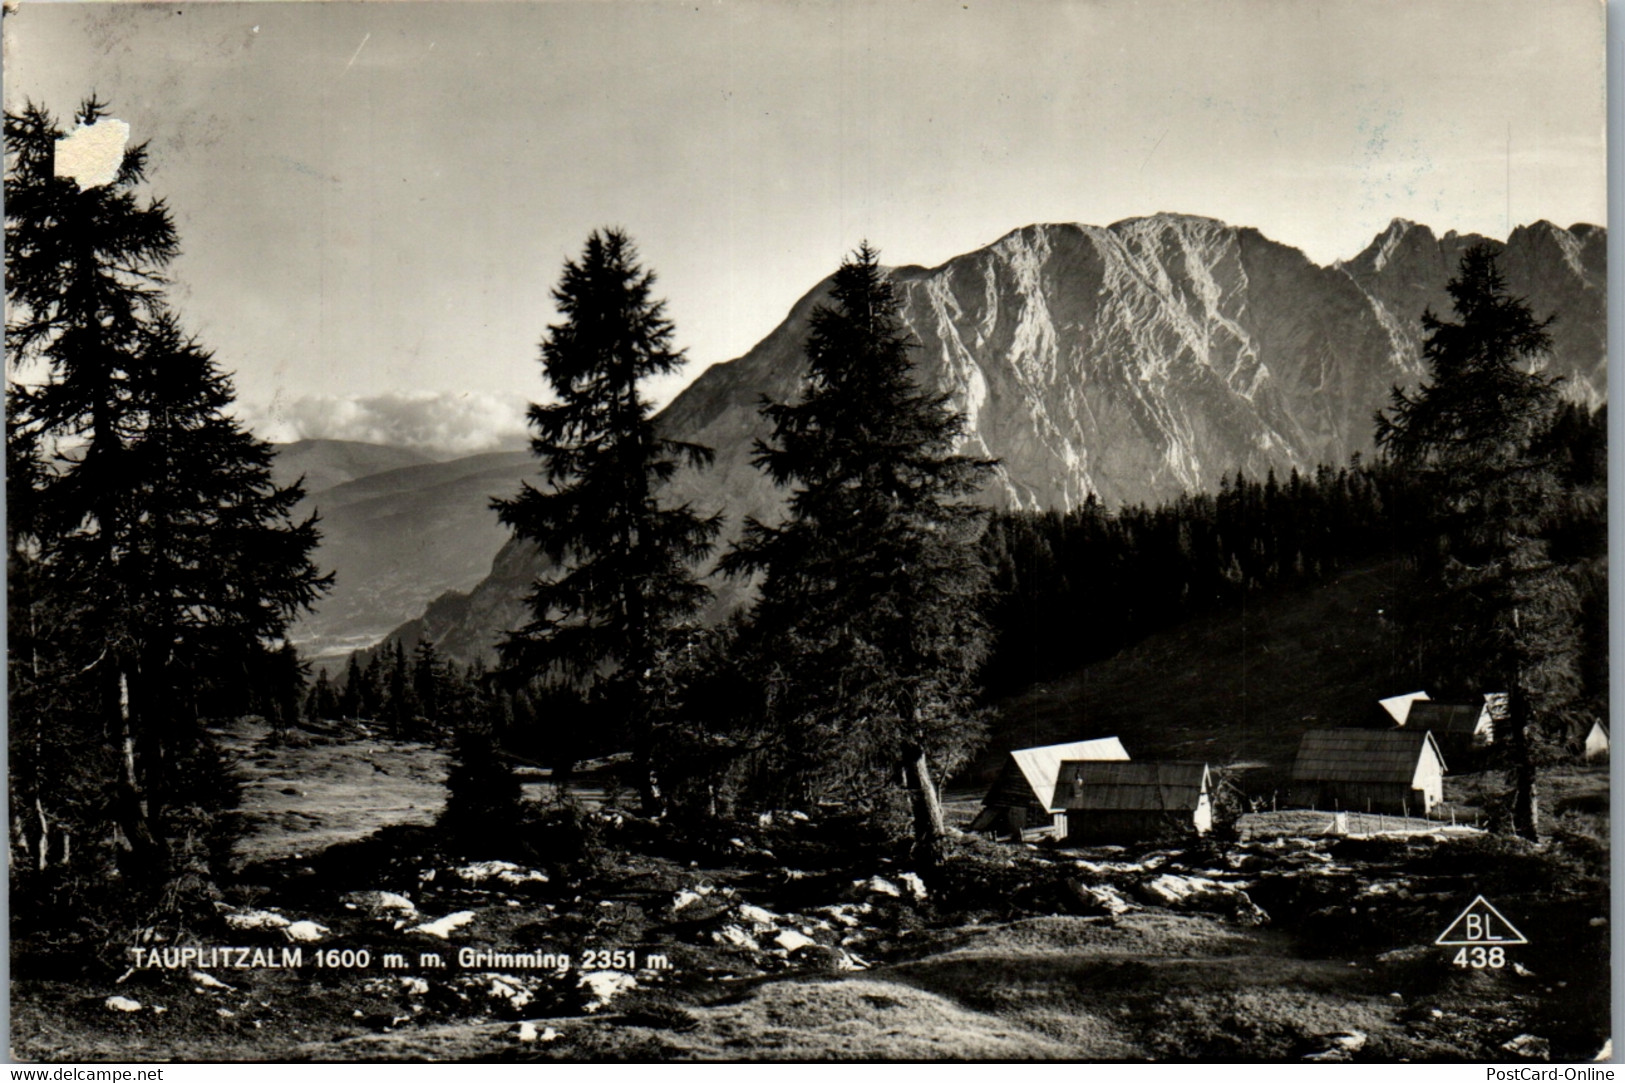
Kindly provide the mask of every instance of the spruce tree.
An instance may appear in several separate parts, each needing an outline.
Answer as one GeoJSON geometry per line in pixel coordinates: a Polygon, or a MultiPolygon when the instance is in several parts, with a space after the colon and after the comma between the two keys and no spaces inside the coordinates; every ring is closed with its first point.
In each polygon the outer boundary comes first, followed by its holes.
{"type": "Polygon", "coordinates": [[[385,718],[388,705],[388,691],[383,659],[384,651],[381,647],[373,650],[362,675],[360,700],[361,716],[375,722],[385,718]]]}
{"type": "Polygon", "coordinates": [[[433,725],[441,719],[443,693],[447,680],[446,670],[432,641],[426,638],[420,640],[413,652],[412,687],[419,712],[433,725]]]}
{"type": "Polygon", "coordinates": [[[304,708],[306,720],[311,723],[319,723],[325,720],[330,720],[339,715],[338,705],[339,701],[333,690],[327,668],[321,667],[306,699],[304,708]]]}
{"type": "Polygon", "coordinates": [[[653,291],[654,275],[639,266],[633,245],[622,231],[593,232],[579,261],[569,260],[553,297],[563,322],[550,326],[541,347],[544,374],[556,402],[530,406],[531,450],[542,462],[541,486],[525,483],[517,497],[492,501],[501,519],[518,537],[534,543],[556,564],[555,574],[537,581],[526,600],[532,619],[506,636],[500,648],[504,667],[524,679],[567,682],[582,689],[602,718],[629,738],[643,807],[652,814],[660,809],[659,787],[651,754],[653,732],[663,707],[649,684],[658,657],[675,629],[695,615],[711,595],[691,569],[710,552],[721,517],[702,518],[687,506],[665,506],[660,495],[680,467],[709,465],[711,449],[662,437],[639,385],[647,378],[674,372],[685,359],[671,344],[673,329],[653,291]]]}
{"type": "MultiPolygon", "coordinates": [[[[56,597],[71,598],[86,635],[55,643],[59,691],[99,719],[103,739],[118,761],[117,776],[102,780],[137,873],[162,879],[170,865],[165,816],[175,768],[199,741],[196,715],[198,687],[222,671],[243,671],[328,584],[308,559],[318,539],[314,518],[298,523],[290,517],[302,491],[271,481],[272,450],[225,413],[234,398],[229,379],[164,306],[162,271],[178,251],[174,229],[164,203],[139,197],[147,160],[145,145],[128,148],[111,183],[91,186],[55,174],[55,149],[62,134],[48,112],[31,105],[5,117],[7,354],[14,371],[31,370],[29,382],[8,389],[8,460],[32,463],[25,481],[27,520],[11,528],[11,551],[26,551],[32,569],[56,597]]],[[[91,99],[76,117],[85,126],[101,121],[107,110],[91,99]]]]}
{"type": "Polygon", "coordinates": [[[339,700],[339,713],[346,720],[356,720],[364,715],[363,703],[364,699],[365,679],[356,656],[353,652],[348,662],[343,690],[339,700]]]}
{"type": "Polygon", "coordinates": [[[772,439],[756,443],[754,461],[778,486],[790,488],[788,520],[776,526],[751,520],[721,566],[731,574],[763,573],[752,636],[759,646],[765,720],[775,744],[781,798],[876,797],[903,777],[912,801],[916,858],[929,866],[939,860],[943,823],[935,780],[957,768],[982,735],[971,709],[974,681],[989,646],[981,605],[989,577],[975,544],[985,512],[966,501],[994,464],[955,453],[965,425],[944,394],[927,393],[916,384],[909,337],[900,319],[897,292],[866,243],[834,274],[829,302],[812,314],[804,392],[797,403],[763,403],[772,439]]]}
{"type": "Polygon", "coordinates": [[[1509,294],[1492,249],[1477,245],[1463,255],[1458,276],[1448,284],[1455,320],[1424,312],[1426,380],[1413,394],[1394,388],[1389,409],[1377,415],[1376,439],[1382,452],[1411,474],[1414,501],[1411,550],[1425,589],[1410,608],[1410,624],[1424,676],[1465,693],[1508,692],[1508,715],[1495,724],[1496,753],[1508,773],[1510,827],[1523,837],[1537,838],[1536,773],[1543,744],[1561,739],[1576,686],[1576,593],[1567,571],[1552,560],[1545,535],[1560,494],[1553,458],[1538,446],[1559,408],[1558,379],[1539,370],[1537,361],[1550,348],[1549,319],[1537,319],[1524,301],[1509,294]]]}
{"type": "Polygon", "coordinates": [[[411,678],[403,643],[398,638],[393,643],[388,664],[386,712],[390,722],[391,736],[397,739],[404,739],[416,713],[416,704],[412,689],[411,678]]]}

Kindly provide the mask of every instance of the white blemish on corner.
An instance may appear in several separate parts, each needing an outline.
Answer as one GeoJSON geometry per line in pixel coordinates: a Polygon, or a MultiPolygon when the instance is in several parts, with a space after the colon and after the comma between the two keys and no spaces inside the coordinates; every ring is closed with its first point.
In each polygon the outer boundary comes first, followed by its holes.
{"type": "Polygon", "coordinates": [[[111,183],[118,174],[131,130],[127,123],[116,119],[104,119],[90,126],[81,125],[56,142],[54,168],[56,177],[76,180],[81,191],[111,183]]]}

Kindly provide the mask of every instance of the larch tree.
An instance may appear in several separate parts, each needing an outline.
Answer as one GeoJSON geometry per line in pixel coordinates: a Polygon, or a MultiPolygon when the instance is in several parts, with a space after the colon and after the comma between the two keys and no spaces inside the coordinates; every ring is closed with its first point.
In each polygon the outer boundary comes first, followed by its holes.
{"type": "Polygon", "coordinates": [[[526,600],[531,620],[507,635],[500,648],[504,667],[526,679],[567,683],[583,691],[596,713],[630,740],[637,785],[646,812],[662,807],[652,742],[663,708],[654,676],[676,630],[694,618],[711,596],[692,569],[710,553],[721,516],[703,517],[687,506],[666,506],[661,493],[680,468],[710,465],[711,449],[661,436],[640,385],[650,377],[672,373],[684,363],[662,302],[653,298],[654,275],[641,267],[627,235],[614,229],[592,233],[579,260],[568,260],[553,298],[563,321],[550,326],[540,348],[544,374],[555,401],[530,406],[531,450],[542,462],[541,485],[524,484],[516,497],[492,501],[500,520],[554,561],[554,572],[538,580],[526,600]]]}
{"type": "Polygon", "coordinates": [[[919,388],[896,290],[867,243],[842,264],[832,280],[829,303],[815,310],[806,347],[806,378],[799,402],[763,404],[772,437],[756,444],[754,462],[779,486],[790,489],[787,520],[775,526],[752,520],[720,566],[731,575],[761,573],[760,594],[752,615],[766,727],[771,732],[780,799],[879,799],[904,780],[910,798],[916,859],[928,867],[940,860],[943,821],[936,781],[959,766],[983,734],[972,708],[974,681],[989,648],[989,632],[981,612],[990,577],[976,545],[986,512],[968,501],[995,464],[957,453],[965,418],[950,407],[949,397],[919,388]]]}
{"type": "MultiPolygon", "coordinates": [[[[135,874],[162,881],[171,869],[167,819],[176,766],[197,745],[196,688],[218,668],[241,668],[252,654],[276,648],[290,619],[329,585],[309,560],[318,539],[315,520],[291,518],[302,490],[272,482],[273,450],[228,415],[233,388],[210,354],[185,334],[164,304],[162,271],[179,250],[173,225],[163,201],[141,198],[147,159],[145,144],[127,148],[111,181],[97,183],[55,173],[59,128],[47,111],[33,105],[5,117],[8,412],[8,461],[27,463],[26,521],[10,524],[12,558],[28,561],[35,596],[71,606],[83,635],[55,643],[55,691],[95,718],[118,765],[115,776],[103,780],[135,874]]],[[[86,127],[105,120],[105,106],[91,99],[76,117],[86,127]]],[[[50,729],[55,722],[40,714],[30,722],[50,729]]]]}
{"type": "Polygon", "coordinates": [[[1458,275],[1448,284],[1455,320],[1424,312],[1426,379],[1412,394],[1395,387],[1389,408],[1376,416],[1376,436],[1380,451],[1409,473],[1417,509],[1409,521],[1411,551],[1424,587],[1409,609],[1410,632],[1424,676],[1461,692],[1507,692],[1506,716],[1495,724],[1495,748],[1509,780],[1507,823],[1520,836],[1538,837],[1536,777],[1543,746],[1560,740],[1577,687],[1576,590],[1566,569],[1552,560],[1546,536],[1561,493],[1553,459],[1539,448],[1559,408],[1559,379],[1540,371],[1538,360],[1550,349],[1549,319],[1537,319],[1523,299],[1510,295],[1493,250],[1480,244],[1463,254],[1458,275]]]}

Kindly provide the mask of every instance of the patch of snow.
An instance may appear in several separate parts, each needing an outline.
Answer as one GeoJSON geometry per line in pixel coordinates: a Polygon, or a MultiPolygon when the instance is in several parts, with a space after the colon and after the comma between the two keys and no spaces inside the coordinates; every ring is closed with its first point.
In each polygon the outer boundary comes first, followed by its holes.
{"type": "Polygon", "coordinates": [[[116,995],[105,998],[104,1007],[111,1011],[128,1012],[136,1012],[142,1010],[142,1006],[138,1001],[125,997],[116,995]]]}

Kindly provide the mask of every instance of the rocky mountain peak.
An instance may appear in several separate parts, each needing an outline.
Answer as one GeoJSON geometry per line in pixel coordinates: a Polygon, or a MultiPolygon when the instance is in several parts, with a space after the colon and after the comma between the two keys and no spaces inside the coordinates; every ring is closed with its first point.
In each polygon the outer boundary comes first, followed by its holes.
{"type": "MultiPolygon", "coordinates": [[[[1214,490],[1222,477],[1338,465],[1372,446],[1372,413],[1386,402],[1389,389],[1420,378],[1421,313],[1449,310],[1445,285],[1476,235],[1436,235],[1428,226],[1396,218],[1358,256],[1325,268],[1256,231],[1196,215],[1158,214],[1105,225],[1031,224],[936,267],[901,266],[893,271],[904,319],[917,343],[917,378],[944,392],[967,417],[965,449],[1000,462],[980,499],[1004,507],[1072,509],[1093,494],[1107,506],[1157,501],[1187,490],[1214,490]]],[[[670,434],[715,448],[713,468],[678,475],[668,499],[726,515],[725,541],[748,516],[772,522],[785,499],[750,463],[752,442],[769,434],[758,408],[761,397],[789,400],[800,383],[808,316],[826,292],[822,282],[803,296],[779,326],[743,357],[707,370],[660,415],[670,434]]],[[[1508,284],[1541,314],[1556,313],[1549,366],[1565,375],[1569,394],[1595,404],[1605,395],[1605,231],[1595,227],[1561,229],[1543,221],[1517,230],[1503,247],[1508,284]]],[[[510,542],[487,580],[467,595],[446,596],[410,627],[464,657],[487,654],[540,567],[534,554],[510,542]]],[[[740,587],[724,583],[718,611],[740,602],[740,587]]]]}

